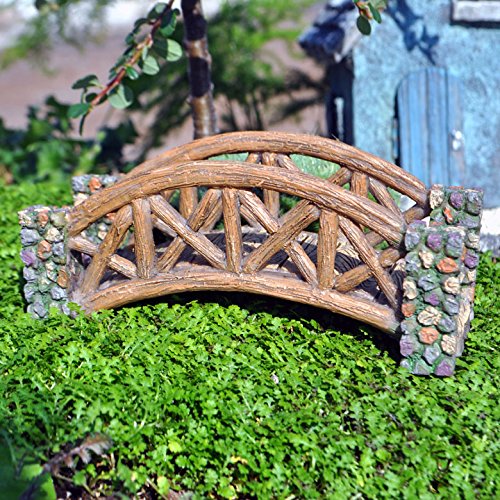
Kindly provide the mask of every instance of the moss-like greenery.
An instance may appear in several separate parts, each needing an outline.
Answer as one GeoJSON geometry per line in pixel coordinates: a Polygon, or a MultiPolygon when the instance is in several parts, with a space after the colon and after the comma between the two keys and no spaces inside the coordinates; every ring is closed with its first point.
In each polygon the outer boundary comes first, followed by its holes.
{"type": "Polygon", "coordinates": [[[32,203],[59,204],[69,200],[69,192],[47,185],[0,187],[0,428],[19,459],[24,451],[42,463],[70,443],[77,443],[92,433],[104,433],[114,441],[109,453],[73,470],[62,468],[60,473],[82,488],[107,494],[121,492],[128,496],[141,490],[166,495],[169,489],[195,492],[195,496],[282,498],[350,498],[494,498],[500,490],[500,413],[498,402],[500,379],[499,264],[484,256],[480,265],[473,328],[453,379],[417,378],[398,367],[396,346],[377,332],[322,311],[257,297],[211,294],[168,297],[163,301],[73,319],[54,313],[47,321],[34,321],[24,311],[16,211],[32,203]]]}

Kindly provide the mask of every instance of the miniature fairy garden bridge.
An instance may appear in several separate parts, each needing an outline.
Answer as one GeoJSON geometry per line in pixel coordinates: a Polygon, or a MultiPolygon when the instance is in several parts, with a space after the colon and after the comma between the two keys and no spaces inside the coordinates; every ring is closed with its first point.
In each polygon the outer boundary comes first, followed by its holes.
{"type": "Polygon", "coordinates": [[[323,308],[362,321],[388,333],[399,335],[403,362],[414,374],[452,375],[456,357],[461,354],[471,318],[482,202],[480,191],[435,185],[429,190],[421,181],[393,164],[340,142],[313,136],[282,133],[244,132],[211,136],[171,150],[135,168],[131,173],[118,179],[108,176],[82,176],[74,178],[75,206],[66,208],[32,207],[20,212],[22,254],[28,311],[42,319],[53,306],[69,314],[68,301],[76,302],[89,312],[179,292],[209,290],[242,291],[287,299],[323,308]],[[329,179],[318,178],[301,171],[292,158],[294,154],[322,159],[340,166],[329,179]],[[403,212],[395,201],[402,194],[415,203],[403,212]],[[235,153],[246,153],[244,160],[215,158],[235,153]],[[294,199],[292,208],[284,209],[283,198],[294,199]]]}

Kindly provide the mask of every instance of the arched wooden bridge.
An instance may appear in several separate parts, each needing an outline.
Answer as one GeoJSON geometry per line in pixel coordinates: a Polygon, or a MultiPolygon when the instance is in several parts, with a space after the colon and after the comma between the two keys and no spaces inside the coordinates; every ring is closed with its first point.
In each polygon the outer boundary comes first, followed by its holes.
{"type": "Polygon", "coordinates": [[[340,142],[314,136],[282,133],[245,132],[219,135],[181,146],[139,166],[114,185],[98,191],[70,211],[68,245],[74,254],[80,254],[81,271],[70,297],[90,311],[115,307],[132,302],[178,292],[208,290],[243,291],[283,298],[324,308],[365,322],[392,333],[400,323],[401,280],[397,276],[397,265],[404,253],[402,242],[408,222],[427,217],[429,191],[422,182],[398,167],[340,142]],[[326,180],[301,172],[291,157],[293,153],[338,163],[339,170],[326,180]],[[108,215],[111,225],[101,243],[87,236],[89,228],[108,215]],[[414,200],[415,205],[404,213],[400,210],[388,188],[414,200]],[[283,213],[279,195],[298,197],[297,205],[283,213]],[[229,153],[247,153],[245,161],[212,159],[229,153]],[[317,231],[307,231],[314,222],[317,231]]]}

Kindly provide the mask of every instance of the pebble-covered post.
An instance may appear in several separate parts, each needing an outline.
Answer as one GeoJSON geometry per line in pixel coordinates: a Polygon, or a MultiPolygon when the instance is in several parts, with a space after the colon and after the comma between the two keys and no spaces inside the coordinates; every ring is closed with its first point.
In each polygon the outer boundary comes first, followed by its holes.
{"type": "Polygon", "coordinates": [[[482,208],[482,191],[457,187],[446,188],[436,184],[430,191],[430,202],[431,210],[429,226],[419,220],[409,226],[405,239],[407,253],[405,261],[406,275],[403,285],[402,321],[400,347],[403,358],[402,365],[417,375],[451,376],[454,371],[456,358],[461,355],[470,325],[477,267],[479,262],[479,236],[482,208]]]}
{"type": "MultiPolygon", "coordinates": [[[[69,208],[59,208],[36,205],[19,212],[19,220],[21,227],[21,258],[24,264],[23,275],[26,282],[24,289],[24,295],[28,305],[27,311],[35,318],[45,318],[52,306],[66,314],[71,314],[68,304],[71,297],[71,286],[76,284],[81,265],[71,254],[68,248],[66,232],[68,221],[69,208]]],[[[107,175],[85,175],[72,178],[72,185],[75,206],[81,203],[93,193],[116,183],[118,177],[107,175]]],[[[103,240],[112,221],[107,217],[90,226],[85,233],[86,238],[98,244],[103,240]]]]}
{"type": "Polygon", "coordinates": [[[24,289],[25,298],[28,304],[28,311],[36,318],[45,318],[48,314],[50,308],[54,307],[65,313],[70,314],[68,303],[70,280],[70,275],[68,267],[68,253],[66,239],[67,218],[69,209],[48,207],[37,205],[28,208],[18,213],[21,227],[21,258],[24,264],[23,275],[26,282],[24,289]]]}

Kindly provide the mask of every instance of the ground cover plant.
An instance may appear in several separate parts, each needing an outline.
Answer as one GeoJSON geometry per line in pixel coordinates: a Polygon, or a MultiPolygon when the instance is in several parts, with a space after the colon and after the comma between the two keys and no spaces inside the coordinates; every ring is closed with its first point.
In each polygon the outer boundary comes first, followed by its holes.
{"type": "MultiPolygon", "coordinates": [[[[500,490],[500,411],[498,405],[500,332],[498,292],[500,264],[485,256],[480,264],[473,329],[453,379],[418,378],[397,367],[397,345],[375,331],[320,310],[264,298],[218,294],[188,295],[73,319],[55,313],[45,321],[34,321],[24,311],[16,211],[32,203],[59,204],[69,201],[69,191],[55,185],[0,186],[0,439],[20,472],[23,462],[42,465],[66,452],[73,459],[52,469],[56,489],[72,492],[74,499],[92,494],[166,498],[171,490],[198,497],[295,498],[494,498],[500,490]],[[111,447],[88,451],[89,464],[74,450],[91,437],[111,439],[111,447]]],[[[5,453],[0,452],[0,472],[7,470],[5,453]]]]}

